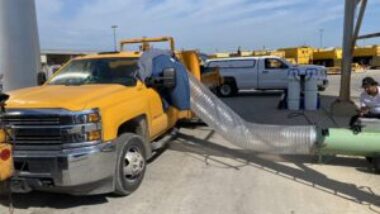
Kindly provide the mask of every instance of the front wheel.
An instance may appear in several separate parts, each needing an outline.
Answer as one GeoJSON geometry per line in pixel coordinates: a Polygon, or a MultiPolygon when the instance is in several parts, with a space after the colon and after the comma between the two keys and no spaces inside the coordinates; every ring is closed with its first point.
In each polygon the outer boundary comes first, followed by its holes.
{"type": "Polygon", "coordinates": [[[375,173],[380,173],[380,157],[376,157],[372,159],[372,163],[374,168],[375,173]]]}
{"type": "Polygon", "coordinates": [[[116,142],[118,146],[118,154],[116,167],[115,174],[115,195],[125,196],[130,194],[138,188],[142,182],[146,169],[146,162],[144,142],[143,138],[141,136],[131,133],[127,133],[120,135],[116,142]]]}

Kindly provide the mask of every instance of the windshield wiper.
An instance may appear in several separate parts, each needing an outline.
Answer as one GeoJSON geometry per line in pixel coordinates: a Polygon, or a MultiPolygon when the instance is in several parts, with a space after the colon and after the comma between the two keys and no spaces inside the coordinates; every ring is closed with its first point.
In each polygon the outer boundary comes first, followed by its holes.
{"type": "Polygon", "coordinates": [[[85,84],[82,82],[72,83],[74,82],[65,82],[64,85],[67,86],[80,86],[85,84]]]}

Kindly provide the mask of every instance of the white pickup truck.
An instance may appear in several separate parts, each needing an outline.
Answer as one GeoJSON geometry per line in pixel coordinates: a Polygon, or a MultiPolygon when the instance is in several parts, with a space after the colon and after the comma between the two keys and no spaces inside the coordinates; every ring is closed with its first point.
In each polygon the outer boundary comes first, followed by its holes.
{"type": "Polygon", "coordinates": [[[282,90],[287,89],[288,81],[288,71],[291,69],[297,69],[300,71],[316,72],[315,75],[317,75],[319,80],[318,84],[319,90],[324,90],[328,84],[326,68],[322,66],[308,65],[302,66],[294,65],[279,57],[273,56],[266,56],[262,57],[240,57],[232,58],[210,59],[206,61],[206,67],[214,68],[218,67],[224,79],[224,84],[220,86],[218,91],[221,96],[232,96],[239,92],[239,90],[282,90]]]}

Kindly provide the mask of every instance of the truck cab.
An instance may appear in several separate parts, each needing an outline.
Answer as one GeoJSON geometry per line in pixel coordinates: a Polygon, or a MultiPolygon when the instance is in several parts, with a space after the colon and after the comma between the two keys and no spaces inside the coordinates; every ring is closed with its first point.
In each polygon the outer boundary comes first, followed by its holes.
{"type": "Polygon", "coordinates": [[[282,90],[287,89],[288,81],[288,72],[292,69],[296,69],[305,71],[308,70],[314,72],[318,75],[320,80],[319,83],[320,90],[324,90],[328,83],[327,78],[326,69],[321,66],[308,65],[304,66],[293,65],[284,59],[276,56],[266,56],[264,57],[238,57],[230,58],[212,59],[207,61],[206,67],[213,68],[219,68],[224,80],[224,84],[219,89],[219,94],[222,96],[231,96],[235,94],[240,90],[282,90]]]}
{"type": "MultiPolygon", "coordinates": [[[[178,120],[192,118],[192,113],[188,110],[180,110],[172,106],[164,107],[161,95],[154,84],[147,84],[136,77],[136,70],[143,51],[121,51],[116,52],[93,54],[71,60],[43,85],[10,92],[10,99],[7,103],[8,109],[6,113],[2,118],[8,130],[12,131],[12,142],[14,146],[14,157],[15,173],[12,183],[12,187],[15,192],[26,192],[37,190],[66,193],[76,195],[92,195],[112,192],[119,195],[128,195],[137,189],[143,180],[147,161],[153,155],[154,143],[162,138],[174,128],[178,120]]],[[[121,46],[132,43],[140,43],[146,46],[148,42],[170,42],[172,51],[174,51],[174,40],[170,37],[148,39],[146,38],[122,41],[121,46]]],[[[170,77],[163,77],[168,81],[175,81],[170,77]]]]}

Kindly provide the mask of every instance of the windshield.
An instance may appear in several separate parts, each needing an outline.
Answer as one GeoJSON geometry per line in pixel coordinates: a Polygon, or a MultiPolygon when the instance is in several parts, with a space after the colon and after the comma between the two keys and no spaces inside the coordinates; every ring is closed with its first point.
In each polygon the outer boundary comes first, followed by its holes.
{"type": "Polygon", "coordinates": [[[48,84],[53,85],[72,85],[95,84],[119,84],[128,86],[132,86],[136,84],[136,80],[135,76],[138,68],[137,59],[115,58],[109,59],[99,59],[79,60],[75,60],[70,63],[66,66],[55,76],[50,80],[48,84]]]}

